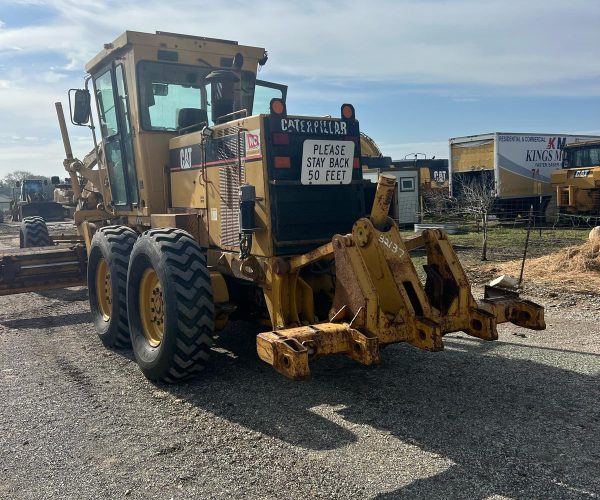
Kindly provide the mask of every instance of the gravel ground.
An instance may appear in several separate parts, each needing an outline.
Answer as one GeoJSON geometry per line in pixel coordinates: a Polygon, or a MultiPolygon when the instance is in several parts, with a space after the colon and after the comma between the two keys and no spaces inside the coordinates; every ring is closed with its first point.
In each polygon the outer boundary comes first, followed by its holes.
{"type": "MultiPolygon", "coordinates": [[[[74,288],[0,298],[0,498],[483,498],[597,498],[600,494],[600,298],[594,295],[561,297],[544,293],[534,299],[546,305],[548,329],[540,333],[502,324],[499,341],[489,343],[458,334],[447,335],[443,353],[428,353],[402,344],[385,348],[379,368],[365,368],[342,356],[319,360],[312,365],[313,378],[306,382],[287,381],[256,357],[254,343],[255,326],[234,322],[219,337],[208,369],[199,380],[180,386],[155,385],[143,378],[129,352],[111,352],[102,347],[91,326],[86,289],[74,288]]],[[[0,242],[10,246],[14,233],[0,235],[0,242]]]]}

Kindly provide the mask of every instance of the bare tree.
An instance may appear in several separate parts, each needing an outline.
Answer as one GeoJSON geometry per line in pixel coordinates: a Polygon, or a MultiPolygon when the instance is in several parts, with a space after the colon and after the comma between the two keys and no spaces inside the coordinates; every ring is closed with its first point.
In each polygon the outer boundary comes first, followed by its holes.
{"type": "Polygon", "coordinates": [[[36,175],[28,171],[22,171],[18,170],[12,172],[8,174],[2,179],[2,183],[10,188],[15,187],[17,182],[21,182],[26,179],[38,179],[47,180],[47,177],[43,176],[36,175]]]}
{"type": "Polygon", "coordinates": [[[457,205],[457,200],[451,197],[449,191],[446,189],[424,189],[422,193],[423,199],[422,209],[424,216],[432,217],[435,220],[442,220],[458,216],[457,205]]]}
{"type": "Polygon", "coordinates": [[[484,176],[463,182],[460,189],[461,193],[458,202],[460,208],[460,212],[472,215],[481,225],[483,237],[482,242],[482,247],[481,260],[487,261],[488,233],[488,217],[494,204],[496,198],[495,183],[493,178],[484,176]]]}
{"type": "Polygon", "coordinates": [[[457,196],[452,197],[447,190],[431,189],[423,191],[423,215],[430,217],[437,221],[456,220],[465,217],[474,218],[478,226],[482,231],[482,245],[481,260],[487,260],[488,238],[488,219],[493,208],[496,197],[494,177],[486,175],[476,177],[466,176],[456,176],[455,180],[457,196]]]}

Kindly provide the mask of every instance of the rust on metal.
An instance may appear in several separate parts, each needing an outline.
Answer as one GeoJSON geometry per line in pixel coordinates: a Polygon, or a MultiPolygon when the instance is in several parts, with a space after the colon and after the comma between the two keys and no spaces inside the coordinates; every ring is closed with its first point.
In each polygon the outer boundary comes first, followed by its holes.
{"type": "Polygon", "coordinates": [[[47,247],[16,249],[0,252],[0,296],[33,291],[85,285],[86,281],[86,255],[84,247],[80,244],[69,247],[47,247]]]}
{"type": "Polygon", "coordinates": [[[291,274],[276,276],[274,301],[282,306],[276,323],[278,330],[260,334],[257,339],[258,355],[282,374],[293,379],[303,379],[309,376],[309,361],[319,356],[341,353],[365,365],[378,364],[380,346],[398,342],[406,342],[421,349],[437,351],[443,350],[443,335],[458,330],[484,340],[498,339],[497,324],[507,322],[533,329],[545,329],[542,306],[520,298],[518,294],[490,288],[479,303],[473,296],[467,276],[443,230],[425,230],[422,235],[407,242],[403,240],[396,224],[382,210],[389,208],[389,193],[393,192],[393,185],[380,178],[376,203],[370,218],[359,219],[354,225],[351,234],[334,236],[331,243],[305,255],[292,258],[291,274]],[[336,281],[335,292],[328,322],[290,327],[299,324],[299,316],[295,301],[290,296],[297,270],[305,263],[317,261],[320,255],[329,257],[334,256],[336,281]],[[427,257],[425,286],[420,280],[409,255],[410,251],[424,246],[427,257]]]}
{"type": "Polygon", "coordinates": [[[326,244],[319,247],[314,250],[305,254],[299,256],[293,257],[289,260],[289,270],[296,270],[309,264],[316,261],[331,257],[333,256],[333,248],[332,241],[326,244]]]}
{"type": "Polygon", "coordinates": [[[373,207],[371,212],[370,219],[374,226],[378,228],[383,228],[388,222],[388,216],[389,210],[393,197],[396,181],[394,176],[384,174],[380,174],[379,178],[373,207]]]}

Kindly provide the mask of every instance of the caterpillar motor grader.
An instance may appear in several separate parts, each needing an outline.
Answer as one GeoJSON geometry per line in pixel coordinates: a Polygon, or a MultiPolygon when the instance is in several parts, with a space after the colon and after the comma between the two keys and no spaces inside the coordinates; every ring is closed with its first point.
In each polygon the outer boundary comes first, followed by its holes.
{"type": "Polygon", "coordinates": [[[86,267],[90,305],[96,329],[106,347],[131,346],[142,372],[151,380],[176,382],[197,373],[206,363],[214,331],[223,328],[230,317],[253,318],[267,326],[257,337],[258,356],[284,375],[297,380],[308,377],[310,359],[340,352],[365,365],[380,363],[380,347],[400,341],[431,351],[443,350],[443,334],[460,330],[486,340],[497,339],[496,324],[509,321],[527,328],[544,329],[543,308],[503,289],[487,288],[483,299],[476,302],[464,271],[444,232],[432,229],[406,242],[388,213],[395,180],[381,175],[372,209],[364,202],[369,183],[362,178],[360,130],[353,106],[342,104],[339,118],[297,116],[286,113],[286,87],[256,79],[258,69],[267,62],[266,50],[229,41],[159,32],[155,34],[125,32],[87,64],[86,88],[71,91],[71,122],[95,127],[90,110],[92,95],[97,109],[101,141],[84,160],[73,159],[60,102],[56,106],[67,155],[64,165],[71,178],[78,205],[74,220],[83,243],[52,247],[11,255],[0,285],[0,294],[61,285],[58,278],[86,267]],[[408,252],[421,247],[427,252],[426,281],[422,284],[408,252]],[[46,274],[60,256],[64,260],[51,281],[46,274]]]}

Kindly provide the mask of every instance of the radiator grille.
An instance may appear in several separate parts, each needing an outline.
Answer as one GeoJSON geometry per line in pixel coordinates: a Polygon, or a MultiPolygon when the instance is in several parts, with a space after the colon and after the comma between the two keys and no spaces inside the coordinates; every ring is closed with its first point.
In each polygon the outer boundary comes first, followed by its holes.
{"type": "Polygon", "coordinates": [[[220,204],[221,228],[221,244],[225,246],[239,246],[239,186],[245,182],[244,158],[245,154],[245,133],[236,127],[227,128],[227,134],[215,140],[217,160],[226,160],[225,164],[219,164],[219,175],[221,199],[220,204]]]}

